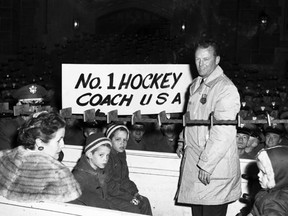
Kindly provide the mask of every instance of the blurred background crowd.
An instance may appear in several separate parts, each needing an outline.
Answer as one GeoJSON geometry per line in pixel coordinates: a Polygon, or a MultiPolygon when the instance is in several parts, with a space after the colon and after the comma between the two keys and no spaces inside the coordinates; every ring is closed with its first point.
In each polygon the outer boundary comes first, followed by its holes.
{"type": "MultiPolygon", "coordinates": [[[[243,119],[286,119],[288,109],[287,98],[288,89],[287,74],[288,57],[287,2],[279,0],[275,1],[254,0],[250,1],[229,0],[188,0],[160,0],[156,1],[148,0],[117,1],[111,0],[104,1],[98,0],[42,0],[0,1],[0,63],[0,110],[8,108],[4,104],[8,101],[10,111],[17,104],[34,103],[34,111],[39,105],[44,106],[48,105],[58,110],[62,109],[61,98],[61,83],[66,81],[61,79],[61,63],[90,64],[190,64],[193,79],[198,75],[194,67],[193,45],[200,37],[211,36],[220,43],[221,53],[221,60],[220,64],[226,75],[237,85],[241,98],[241,108],[239,115],[243,119]],[[36,84],[46,89],[39,97],[44,99],[40,102],[36,100],[28,101],[29,94],[20,100],[14,93],[21,88],[32,84],[36,84]]],[[[275,130],[281,135],[282,143],[286,135],[285,124],[271,125],[258,124],[254,125],[243,125],[244,130],[250,137],[256,133],[260,143],[265,144],[267,128],[275,130]]],[[[67,120],[69,127],[66,134],[66,143],[82,145],[86,125],[79,119],[67,120]],[[76,140],[74,134],[80,135],[76,140]]],[[[182,129],[182,125],[172,125],[175,129],[150,123],[142,125],[134,133],[134,126],[129,126],[131,133],[143,134],[144,138],[158,134],[165,134],[165,130],[172,131],[177,136],[182,129]]],[[[166,148],[154,147],[149,140],[147,145],[140,145],[138,137],[133,146],[129,143],[128,148],[175,152],[175,143],[166,148]]],[[[15,131],[8,129],[6,118],[20,119],[2,112],[0,132],[6,140],[15,131]]]]}
{"type": "MultiPolygon", "coordinates": [[[[56,44],[53,50],[49,54],[46,50],[45,44],[35,44],[30,47],[24,47],[17,53],[16,57],[10,59],[6,62],[1,64],[1,71],[2,79],[0,83],[1,95],[1,103],[9,102],[9,109],[13,110],[13,106],[19,103],[20,97],[22,104],[26,103],[25,99],[29,99],[29,93],[25,94],[25,85],[27,93],[29,85],[36,84],[44,88],[43,92],[38,92],[38,98],[42,98],[40,105],[48,105],[58,110],[62,109],[61,102],[61,63],[98,64],[106,64],[110,63],[119,64],[167,64],[190,63],[193,65],[193,49],[189,48],[182,49],[179,54],[175,50],[181,50],[181,43],[177,37],[171,39],[160,34],[128,35],[119,35],[117,34],[102,36],[91,34],[76,35],[76,37],[61,44],[56,44]]],[[[235,84],[238,88],[241,98],[241,109],[239,113],[242,119],[247,120],[265,119],[269,118],[274,119],[286,119],[288,116],[288,105],[287,101],[288,87],[286,80],[277,76],[277,74],[270,75],[265,77],[261,76],[261,71],[233,65],[224,61],[222,64],[227,75],[235,84]]],[[[134,143],[128,143],[127,149],[145,150],[165,152],[176,152],[177,146],[177,137],[182,129],[182,125],[176,124],[157,126],[159,125],[153,123],[149,124],[145,123],[138,127],[135,125],[130,125],[131,133],[131,139],[141,135],[141,138],[135,138],[134,143]],[[172,134],[170,138],[167,138],[167,131],[172,134]]],[[[256,136],[260,144],[265,145],[267,128],[275,132],[281,136],[282,143],[287,135],[287,131],[284,124],[275,124],[268,126],[264,124],[259,124],[251,126],[251,125],[242,125],[246,129],[246,134],[256,136]]],[[[85,127],[89,127],[83,123],[83,120],[75,119],[67,120],[69,128],[66,134],[66,144],[83,145],[85,138],[85,127]]],[[[3,112],[1,116],[7,118],[7,114],[3,112]]],[[[193,77],[193,67],[191,65],[191,72],[193,77]]],[[[28,101],[30,104],[36,101],[28,101]]]]}

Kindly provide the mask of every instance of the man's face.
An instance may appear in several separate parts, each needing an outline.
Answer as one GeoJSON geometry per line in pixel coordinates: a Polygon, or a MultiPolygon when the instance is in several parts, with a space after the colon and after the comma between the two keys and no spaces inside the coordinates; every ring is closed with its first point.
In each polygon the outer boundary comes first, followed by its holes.
{"type": "Polygon", "coordinates": [[[132,129],[130,133],[131,134],[131,138],[132,137],[138,142],[140,142],[141,141],[143,136],[145,132],[144,128],[136,128],[132,129]]]}
{"type": "Polygon", "coordinates": [[[165,125],[166,124],[162,125],[161,124],[161,129],[164,135],[168,137],[169,138],[173,138],[173,137],[176,133],[175,129],[175,125],[173,124],[169,124],[165,125]]]}
{"type": "Polygon", "coordinates": [[[200,76],[204,78],[209,76],[215,69],[219,63],[220,61],[220,57],[214,55],[214,49],[213,47],[209,47],[207,48],[198,48],[195,53],[195,61],[196,67],[200,76]]]}
{"type": "Polygon", "coordinates": [[[267,147],[272,147],[278,145],[281,141],[281,136],[279,134],[273,133],[267,133],[265,137],[266,141],[265,139],[265,143],[267,147]]]}
{"type": "Polygon", "coordinates": [[[236,137],[236,141],[237,143],[238,149],[245,149],[247,147],[249,138],[249,135],[241,133],[237,133],[236,137]]]}

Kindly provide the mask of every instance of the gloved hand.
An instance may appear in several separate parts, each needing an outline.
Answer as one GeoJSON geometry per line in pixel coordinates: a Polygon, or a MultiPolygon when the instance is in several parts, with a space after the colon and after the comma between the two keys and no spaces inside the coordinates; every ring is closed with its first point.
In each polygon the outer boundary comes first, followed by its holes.
{"type": "Polygon", "coordinates": [[[134,197],[130,202],[131,204],[135,205],[139,205],[140,203],[140,201],[138,199],[134,197]]]}

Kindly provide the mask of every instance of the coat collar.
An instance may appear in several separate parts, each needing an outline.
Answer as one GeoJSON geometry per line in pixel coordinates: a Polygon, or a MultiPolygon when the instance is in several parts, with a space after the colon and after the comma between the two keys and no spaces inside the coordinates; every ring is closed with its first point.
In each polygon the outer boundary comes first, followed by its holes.
{"type": "Polygon", "coordinates": [[[80,159],[76,165],[74,169],[77,170],[84,171],[82,172],[88,173],[92,175],[95,175],[96,176],[100,174],[103,174],[103,169],[98,169],[96,170],[92,168],[88,161],[87,157],[84,155],[82,155],[80,159]]]}
{"type": "MultiPolygon", "coordinates": [[[[213,86],[215,83],[216,81],[217,83],[217,78],[223,75],[223,71],[221,67],[218,65],[215,69],[205,80],[204,84],[209,87],[213,86]]],[[[198,79],[200,84],[201,77],[199,75],[198,79]]]]}

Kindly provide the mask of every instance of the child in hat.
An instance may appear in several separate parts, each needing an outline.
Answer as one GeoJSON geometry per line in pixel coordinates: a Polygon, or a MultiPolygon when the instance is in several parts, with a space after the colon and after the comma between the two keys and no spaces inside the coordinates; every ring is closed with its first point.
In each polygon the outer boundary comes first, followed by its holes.
{"type": "Polygon", "coordinates": [[[83,155],[81,157],[72,172],[75,178],[79,183],[81,187],[82,191],[82,195],[76,200],[71,203],[80,204],[90,206],[110,209],[110,203],[106,200],[107,188],[105,181],[106,175],[104,169],[108,161],[111,149],[112,143],[104,134],[99,132],[100,133],[94,133],[87,137],[83,155]]]}
{"type": "Polygon", "coordinates": [[[107,128],[106,132],[106,136],[111,140],[112,144],[112,148],[110,156],[107,167],[105,168],[109,174],[108,185],[107,184],[108,192],[108,199],[113,206],[113,208],[118,210],[149,215],[152,215],[152,212],[149,200],[144,196],[140,195],[137,187],[134,182],[130,180],[128,167],[126,159],[126,153],[125,151],[129,137],[129,132],[128,128],[124,125],[120,124],[113,124],[107,128]]]}
{"type": "Polygon", "coordinates": [[[288,216],[288,174],[287,170],[288,162],[288,146],[283,146],[279,145],[273,147],[260,150],[256,158],[259,171],[258,175],[260,184],[262,188],[257,194],[255,200],[251,213],[247,216],[273,215],[282,216],[288,216]]]}

